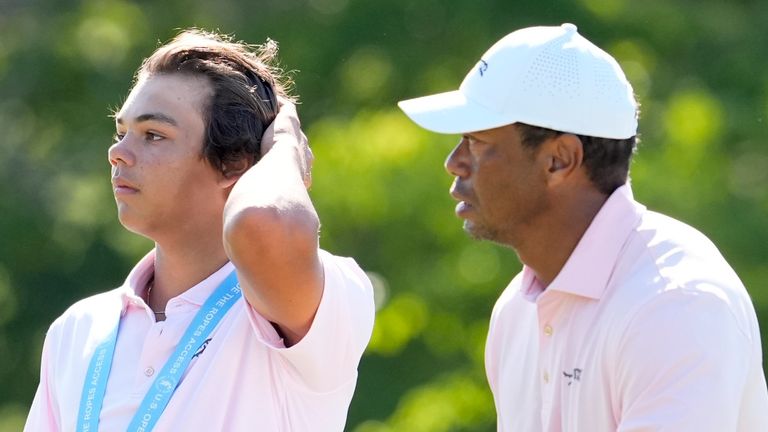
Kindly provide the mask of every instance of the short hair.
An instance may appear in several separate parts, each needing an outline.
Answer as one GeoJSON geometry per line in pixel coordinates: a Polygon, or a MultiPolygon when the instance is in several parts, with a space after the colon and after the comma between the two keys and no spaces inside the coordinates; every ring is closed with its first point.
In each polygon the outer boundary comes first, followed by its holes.
{"type": "Polygon", "coordinates": [[[179,33],[174,39],[158,48],[151,56],[145,59],[136,74],[135,82],[153,75],[179,74],[195,77],[203,77],[211,84],[212,94],[201,109],[205,126],[202,154],[212,166],[228,176],[232,174],[230,167],[243,165],[237,163],[245,159],[250,167],[260,159],[262,136],[278,112],[278,97],[288,100],[293,100],[287,93],[290,82],[274,64],[277,52],[277,42],[268,39],[263,45],[249,45],[242,42],[235,42],[227,36],[195,29],[187,29],[179,33]]]}
{"type": "MultiPolygon", "coordinates": [[[[628,177],[630,161],[636,149],[637,141],[636,135],[626,139],[612,139],[573,134],[581,141],[583,148],[583,161],[588,177],[601,193],[609,195],[626,182],[628,177]]],[[[542,143],[547,140],[566,133],[546,128],[520,123],[516,123],[521,136],[523,146],[533,151],[542,143]]]]}

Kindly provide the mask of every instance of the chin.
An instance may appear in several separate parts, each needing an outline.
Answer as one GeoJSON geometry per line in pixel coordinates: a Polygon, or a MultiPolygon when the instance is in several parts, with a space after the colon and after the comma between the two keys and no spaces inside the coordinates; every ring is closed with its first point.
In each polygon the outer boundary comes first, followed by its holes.
{"type": "Polygon", "coordinates": [[[496,236],[495,231],[488,228],[482,225],[465,220],[463,227],[465,231],[471,237],[476,240],[489,240],[494,241],[496,236]]]}
{"type": "Polygon", "coordinates": [[[146,238],[151,239],[147,232],[146,226],[139,221],[134,218],[129,217],[125,212],[118,211],[118,219],[121,225],[128,231],[146,238]]]}
{"type": "Polygon", "coordinates": [[[466,221],[465,220],[464,229],[468,235],[475,240],[485,241],[489,241],[497,245],[517,251],[516,243],[506,236],[506,238],[502,236],[501,231],[482,225],[476,224],[466,221]]]}
{"type": "Polygon", "coordinates": [[[126,230],[130,232],[144,237],[148,237],[140,227],[133,224],[131,224],[127,223],[122,220],[120,220],[121,224],[126,230]]]}

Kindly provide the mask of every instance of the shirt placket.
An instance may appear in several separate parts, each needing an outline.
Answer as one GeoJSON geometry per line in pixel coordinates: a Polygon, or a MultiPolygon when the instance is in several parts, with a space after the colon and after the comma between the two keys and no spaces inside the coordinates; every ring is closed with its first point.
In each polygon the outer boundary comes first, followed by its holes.
{"type": "Polygon", "coordinates": [[[562,338],[564,330],[560,325],[562,318],[559,313],[559,293],[546,291],[537,298],[538,333],[539,341],[539,378],[541,385],[541,418],[544,431],[555,431],[560,429],[556,423],[559,417],[555,412],[558,408],[561,366],[560,361],[562,344],[557,342],[562,338]]]}
{"type": "Polygon", "coordinates": [[[183,302],[177,299],[172,299],[168,304],[167,310],[168,314],[165,321],[159,321],[152,324],[145,338],[135,376],[135,393],[143,397],[162,369],[178,343],[182,333],[186,326],[191,311],[186,311],[183,302]]]}

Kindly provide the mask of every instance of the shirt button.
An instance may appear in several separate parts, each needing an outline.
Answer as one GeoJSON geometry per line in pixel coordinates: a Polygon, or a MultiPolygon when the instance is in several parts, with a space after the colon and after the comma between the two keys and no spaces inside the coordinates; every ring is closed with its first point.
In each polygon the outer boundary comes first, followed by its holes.
{"type": "Polygon", "coordinates": [[[548,384],[549,380],[549,374],[546,372],[544,372],[542,377],[545,384],[548,384]]]}
{"type": "Polygon", "coordinates": [[[153,368],[151,367],[147,367],[144,372],[144,373],[147,377],[151,377],[154,373],[155,372],[153,368]]]}
{"type": "Polygon", "coordinates": [[[548,324],[544,327],[543,331],[546,336],[551,336],[553,333],[553,328],[548,324]]]}

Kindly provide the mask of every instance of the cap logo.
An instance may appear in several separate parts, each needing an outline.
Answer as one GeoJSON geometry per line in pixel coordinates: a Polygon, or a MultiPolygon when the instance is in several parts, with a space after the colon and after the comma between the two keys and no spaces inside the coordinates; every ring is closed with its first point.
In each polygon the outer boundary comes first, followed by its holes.
{"type": "Polygon", "coordinates": [[[481,76],[482,77],[487,70],[488,68],[488,63],[482,59],[478,62],[480,63],[478,67],[479,72],[481,76]]]}

